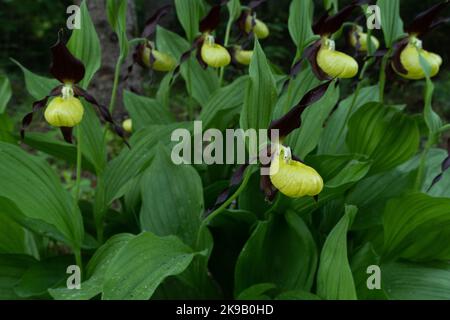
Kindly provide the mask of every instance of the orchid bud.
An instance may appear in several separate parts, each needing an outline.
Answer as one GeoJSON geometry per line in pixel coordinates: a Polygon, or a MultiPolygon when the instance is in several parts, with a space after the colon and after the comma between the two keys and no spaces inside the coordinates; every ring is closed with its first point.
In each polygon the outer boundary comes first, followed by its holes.
{"type": "Polygon", "coordinates": [[[322,43],[317,55],[317,64],[329,77],[334,78],[352,78],[357,75],[359,69],[358,64],[355,59],[345,53],[341,52],[335,50],[335,43],[332,39],[323,38],[322,43]]]}
{"type": "MultiPolygon", "coordinates": [[[[369,47],[368,42],[368,38],[369,38],[368,34],[363,32],[363,29],[359,26],[357,26],[357,28],[351,32],[350,37],[350,43],[353,47],[358,49],[358,51],[363,52],[367,52],[369,47]]],[[[375,36],[371,35],[370,38],[372,46],[372,49],[375,51],[379,48],[380,44],[378,40],[375,36]]]]}
{"type": "Polygon", "coordinates": [[[223,67],[229,65],[231,61],[231,57],[227,49],[220,45],[215,43],[213,36],[207,35],[203,44],[201,48],[201,57],[204,62],[209,66],[214,68],[218,68],[223,67]]]}
{"type": "Polygon", "coordinates": [[[251,50],[241,50],[243,49],[239,46],[235,48],[234,53],[234,58],[237,63],[244,65],[248,65],[252,62],[251,61],[253,55],[253,51],[251,50]]]}
{"type": "Polygon", "coordinates": [[[248,34],[252,32],[253,30],[253,32],[258,39],[264,39],[268,37],[270,33],[269,29],[265,23],[258,19],[254,19],[252,15],[249,14],[246,19],[245,24],[245,30],[248,34]],[[255,22],[255,25],[253,25],[253,18],[255,22]]]}
{"type": "Polygon", "coordinates": [[[317,196],[323,189],[323,180],[316,170],[298,161],[292,160],[290,149],[283,146],[280,146],[278,151],[275,154],[275,156],[271,163],[270,170],[270,179],[272,183],[280,192],[289,197],[294,198],[299,198],[305,196],[317,196]]]}
{"type": "Polygon", "coordinates": [[[122,126],[125,131],[129,133],[132,133],[133,129],[132,120],[130,119],[125,119],[127,120],[123,121],[122,126]]]}
{"type": "Polygon", "coordinates": [[[177,62],[175,60],[172,56],[167,54],[148,47],[145,47],[142,52],[142,60],[145,66],[149,67],[156,71],[164,72],[168,72],[173,70],[176,66],[177,62]]]}
{"type": "Polygon", "coordinates": [[[73,90],[70,85],[67,85],[62,88],[62,96],[56,97],[50,102],[45,111],[44,115],[47,122],[51,125],[55,127],[65,127],[70,128],[74,127],[80,123],[83,117],[84,109],[82,104],[79,99],[74,97],[73,90]]]}
{"type": "Polygon", "coordinates": [[[434,77],[439,73],[440,67],[442,64],[442,59],[439,55],[427,51],[422,48],[422,41],[414,37],[411,37],[409,42],[400,54],[400,61],[402,65],[407,72],[406,74],[399,72],[393,63],[394,70],[401,76],[407,79],[414,80],[418,80],[422,79],[426,77],[425,71],[424,71],[420,62],[420,54],[426,60],[430,67],[430,77],[434,77]]]}

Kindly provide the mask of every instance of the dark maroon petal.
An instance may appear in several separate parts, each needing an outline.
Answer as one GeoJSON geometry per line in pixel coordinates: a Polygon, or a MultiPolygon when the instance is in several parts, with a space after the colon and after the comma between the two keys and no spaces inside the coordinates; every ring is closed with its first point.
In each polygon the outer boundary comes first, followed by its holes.
{"type": "Polygon", "coordinates": [[[279,129],[279,137],[285,137],[289,134],[296,129],[300,128],[302,120],[301,117],[302,114],[306,109],[309,106],[320,100],[326,92],[328,88],[332,81],[331,80],[315,88],[308,92],[296,106],[289,111],[286,115],[279,119],[272,122],[269,128],[269,132],[275,129],[279,129]]]}
{"type": "Polygon", "coordinates": [[[32,108],[32,112],[29,113],[23,118],[20,133],[22,141],[25,137],[25,130],[29,127],[32,122],[34,114],[35,113],[44,108],[47,104],[49,98],[52,97],[56,96],[61,94],[61,90],[62,86],[58,86],[51,91],[50,94],[41,100],[34,102],[32,108]]]}
{"type": "Polygon", "coordinates": [[[208,67],[207,63],[203,60],[203,58],[201,54],[201,50],[197,50],[196,54],[196,58],[200,65],[203,69],[207,69],[208,67]]]}
{"type": "Polygon", "coordinates": [[[310,46],[306,48],[304,52],[304,56],[309,62],[311,66],[313,72],[319,80],[323,81],[326,80],[330,80],[330,78],[319,66],[317,62],[317,56],[319,51],[321,47],[321,40],[318,40],[310,46]]]}
{"type": "Polygon", "coordinates": [[[343,8],[339,12],[332,16],[328,16],[328,13],[323,16],[314,24],[313,29],[314,33],[321,35],[332,34],[338,31],[347,20],[348,20],[354,9],[361,5],[366,4],[370,1],[367,0],[361,0],[357,1],[353,1],[353,3],[343,8]]]}
{"type": "Polygon", "coordinates": [[[179,75],[181,67],[181,65],[187,61],[191,56],[192,52],[196,50],[200,51],[201,47],[203,44],[204,40],[203,36],[199,36],[194,42],[190,49],[182,54],[180,58],[180,60],[178,64],[174,69],[170,82],[172,84],[175,78],[179,75]]]}
{"type": "Polygon", "coordinates": [[[270,176],[266,175],[261,175],[260,180],[260,187],[261,191],[265,194],[267,200],[271,202],[273,201],[278,192],[278,191],[273,185],[270,179],[270,176]]]}
{"type": "Polygon", "coordinates": [[[450,18],[442,18],[438,19],[432,23],[428,31],[431,31],[441,26],[450,22],[450,18]]]}
{"type": "Polygon", "coordinates": [[[232,191],[239,185],[243,182],[244,174],[249,165],[250,164],[245,164],[238,167],[238,168],[231,177],[229,187],[227,188],[222,192],[220,194],[216,200],[216,201],[213,207],[207,210],[205,216],[207,216],[212,213],[215,209],[219,208],[223,203],[225,203],[230,196],[232,191]]]}
{"type": "Polygon", "coordinates": [[[433,6],[427,10],[421,13],[414,19],[410,25],[405,28],[405,31],[410,34],[422,34],[428,31],[439,14],[449,3],[448,0],[443,2],[442,2],[433,6]]]}
{"type": "Polygon", "coordinates": [[[53,58],[52,63],[50,70],[51,74],[58,80],[62,83],[78,83],[84,78],[85,72],[85,68],[82,62],[72,55],[66,46],[61,40],[61,31],[58,35],[58,40],[56,44],[51,48],[53,58]]]}
{"type": "Polygon", "coordinates": [[[160,20],[170,12],[172,8],[172,5],[167,5],[162,7],[151,17],[151,18],[146,21],[145,27],[142,33],[142,38],[148,38],[152,36],[156,30],[156,28],[160,20]]]}
{"type": "Polygon", "coordinates": [[[220,23],[220,17],[222,5],[222,3],[221,3],[213,7],[212,8],[206,16],[200,21],[199,28],[200,32],[204,33],[207,32],[211,32],[215,30],[218,26],[220,23]]]}
{"type": "Polygon", "coordinates": [[[60,127],[60,130],[63,136],[65,141],[70,144],[72,144],[73,140],[73,134],[72,136],[73,128],[71,127],[60,127]]]}
{"type": "Polygon", "coordinates": [[[407,74],[408,72],[405,68],[401,62],[401,54],[408,44],[409,40],[408,38],[405,38],[400,41],[394,44],[393,50],[392,62],[394,67],[396,71],[402,74],[407,74]]]}
{"type": "Polygon", "coordinates": [[[98,103],[96,99],[85,90],[75,85],[74,90],[75,96],[79,97],[83,97],[86,101],[93,105],[103,121],[108,122],[112,127],[116,134],[123,139],[124,143],[129,147],[130,147],[126,139],[125,133],[121,126],[118,126],[114,121],[112,116],[107,107],[103,105],[98,103]]]}
{"type": "Polygon", "coordinates": [[[447,151],[448,155],[446,159],[442,162],[441,167],[441,173],[434,178],[429,188],[428,189],[429,192],[433,186],[441,180],[444,174],[450,167],[450,139],[449,137],[447,144],[447,151]]]}

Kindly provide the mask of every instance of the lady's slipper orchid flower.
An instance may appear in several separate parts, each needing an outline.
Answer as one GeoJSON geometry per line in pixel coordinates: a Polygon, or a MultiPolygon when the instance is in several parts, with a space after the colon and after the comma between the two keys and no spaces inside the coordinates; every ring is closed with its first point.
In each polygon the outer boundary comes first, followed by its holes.
{"type": "Polygon", "coordinates": [[[206,35],[203,44],[201,48],[201,57],[204,62],[209,66],[214,68],[218,68],[223,67],[229,65],[231,61],[231,57],[227,49],[220,45],[215,43],[215,38],[211,35],[206,35]]]}
{"type": "Polygon", "coordinates": [[[133,124],[131,119],[127,119],[123,121],[122,126],[122,127],[126,132],[131,133],[132,133],[133,129],[133,124]]]}
{"type": "Polygon", "coordinates": [[[428,64],[430,68],[430,77],[436,76],[439,72],[440,67],[442,64],[442,59],[439,55],[427,51],[422,48],[422,41],[414,37],[410,37],[407,45],[401,50],[400,55],[400,62],[403,68],[398,70],[394,61],[392,65],[395,72],[406,79],[415,80],[425,79],[426,75],[425,72],[420,62],[420,55],[424,58],[428,64]]]}
{"type": "Polygon", "coordinates": [[[395,72],[406,79],[415,80],[423,79],[427,76],[425,71],[421,62],[421,56],[428,65],[430,77],[436,76],[439,72],[440,67],[442,64],[442,58],[437,54],[426,51],[423,47],[422,41],[419,38],[431,30],[444,23],[447,19],[437,19],[438,15],[450,2],[447,0],[433,6],[427,10],[418,15],[404,31],[409,34],[394,45],[394,52],[391,65],[395,72]]]}
{"type": "Polygon", "coordinates": [[[265,23],[260,20],[256,18],[256,14],[248,14],[245,21],[245,32],[248,34],[253,33],[259,39],[263,39],[267,38],[270,34],[270,33],[269,29],[265,23]]]}
{"type": "MultiPolygon", "coordinates": [[[[350,44],[359,51],[362,52],[367,52],[369,49],[369,35],[366,33],[364,33],[362,27],[358,26],[355,27],[350,34],[350,44]]],[[[371,46],[372,50],[375,51],[379,48],[380,44],[378,39],[374,36],[372,35],[370,36],[371,46]]]]}
{"type": "Polygon", "coordinates": [[[33,104],[33,111],[25,116],[22,121],[21,135],[23,140],[25,134],[25,130],[32,122],[34,113],[46,107],[48,100],[52,98],[45,111],[44,115],[46,120],[50,125],[60,128],[65,140],[70,143],[72,142],[72,133],[73,127],[77,126],[83,119],[84,109],[79,97],[83,97],[88,102],[95,107],[102,120],[109,122],[120,137],[125,138],[121,128],[115,124],[109,111],[106,107],[98,103],[95,98],[86,91],[77,85],[85,77],[85,68],[82,62],[73,56],[67,48],[62,42],[59,34],[57,43],[51,48],[53,60],[50,72],[62,84],[52,90],[49,95],[33,104]]]}
{"type": "Polygon", "coordinates": [[[144,66],[152,69],[156,71],[164,72],[168,72],[173,70],[176,66],[176,60],[172,56],[154,49],[154,44],[149,41],[146,45],[142,46],[138,49],[140,52],[141,61],[144,66]]]}
{"type": "Polygon", "coordinates": [[[289,197],[294,198],[299,198],[305,196],[317,196],[323,189],[323,179],[316,170],[298,161],[292,159],[291,149],[280,145],[273,158],[270,168],[270,179],[272,183],[280,192],[289,197]]]}
{"type": "Polygon", "coordinates": [[[253,54],[253,50],[243,50],[241,46],[236,46],[233,51],[233,57],[234,61],[240,64],[244,65],[248,65],[252,62],[251,61],[253,54]]]}
{"type": "Polygon", "coordinates": [[[341,52],[335,50],[335,42],[332,40],[327,38],[323,38],[322,43],[317,55],[317,64],[321,70],[331,78],[352,78],[357,75],[359,69],[358,64],[355,59],[345,53],[341,52]]]}

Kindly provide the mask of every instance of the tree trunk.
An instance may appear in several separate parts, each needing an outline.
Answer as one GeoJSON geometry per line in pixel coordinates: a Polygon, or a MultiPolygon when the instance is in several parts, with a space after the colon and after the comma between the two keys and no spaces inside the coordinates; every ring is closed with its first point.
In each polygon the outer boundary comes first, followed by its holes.
{"type": "MultiPolygon", "coordinates": [[[[115,68],[119,55],[119,47],[118,38],[108,23],[106,9],[106,0],[96,0],[94,1],[87,1],[89,11],[99,37],[102,51],[102,63],[101,67],[95,76],[89,89],[102,104],[109,105],[114,81],[115,68]]],[[[132,88],[136,91],[141,91],[141,76],[138,68],[134,68],[128,80],[124,84],[123,79],[126,74],[128,66],[132,63],[132,53],[131,51],[125,63],[122,67],[119,87],[116,99],[116,105],[114,114],[121,118],[125,112],[123,105],[123,88],[132,88]]],[[[137,20],[134,0],[128,0],[127,31],[128,39],[133,39],[136,35],[137,20]]]]}

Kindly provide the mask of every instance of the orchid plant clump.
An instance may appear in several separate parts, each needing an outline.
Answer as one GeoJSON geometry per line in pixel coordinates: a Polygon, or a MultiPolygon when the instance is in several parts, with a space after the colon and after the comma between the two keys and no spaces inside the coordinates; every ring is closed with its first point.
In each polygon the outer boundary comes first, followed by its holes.
{"type": "MultiPolygon", "coordinates": [[[[128,39],[126,24],[128,5],[127,0],[107,0],[106,19],[117,36],[119,51],[110,101],[101,101],[94,97],[91,81],[101,65],[101,46],[85,0],[80,7],[82,26],[65,42],[61,31],[52,52],[51,77],[40,76],[22,66],[28,91],[37,100],[17,127],[0,106],[0,124],[11,122],[5,129],[0,128],[0,299],[139,299],[279,299],[283,300],[424,299],[450,299],[450,227],[450,147],[444,142],[450,127],[433,108],[433,93],[449,69],[444,51],[433,53],[425,36],[448,21],[448,1],[440,1],[404,25],[398,0],[322,1],[290,0],[289,18],[280,29],[266,14],[272,3],[264,0],[178,0],[154,11],[136,38],[128,39]],[[396,95],[397,90],[424,87],[423,109],[419,114],[396,95]],[[282,37],[289,54],[290,71],[267,50],[275,37],[282,37]],[[139,92],[127,86],[131,72],[151,74],[151,89],[139,92]],[[381,14],[381,30],[366,29],[363,22],[371,5],[377,5],[381,14]],[[257,152],[268,156],[267,163],[253,157],[251,137],[258,129],[270,138],[257,145],[257,152]],[[66,183],[52,163],[75,167],[75,184],[66,183]],[[226,151],[226,164],[198,159],[199,153],[222,154],[226,151]],[[163,20],[175,15],[184,35],[164,28],[163,20]],[[174,161],[178,139],[188,141],[188,148],[184,149],[181,163],[174,161]],[[30,125],[42,115],[51,128],[43,133],[30,125]],[[196,121],[206,128],[209,140],[196,139],[196,121]],[[220,137],[231,134],[239,147],[228,148],[220,137]],[[72,291],[66,268],[76,270],[70,279],[81,285],[72,291]],[[116,99],[123,96],[124,111],[117,112],[116,99]],[[132,56],[132,65],[123,73],[125,61],[132,56]],[[119,150],[111,147],[117,135],[120,139],[119,150]],[[42,275],[38,283],[32,280],[34,274],[42,275]],[[108,127],[117,134],[108,136],[108,127]]],[[[6,88],[0,81],[0,104],[6,88]]]]}

